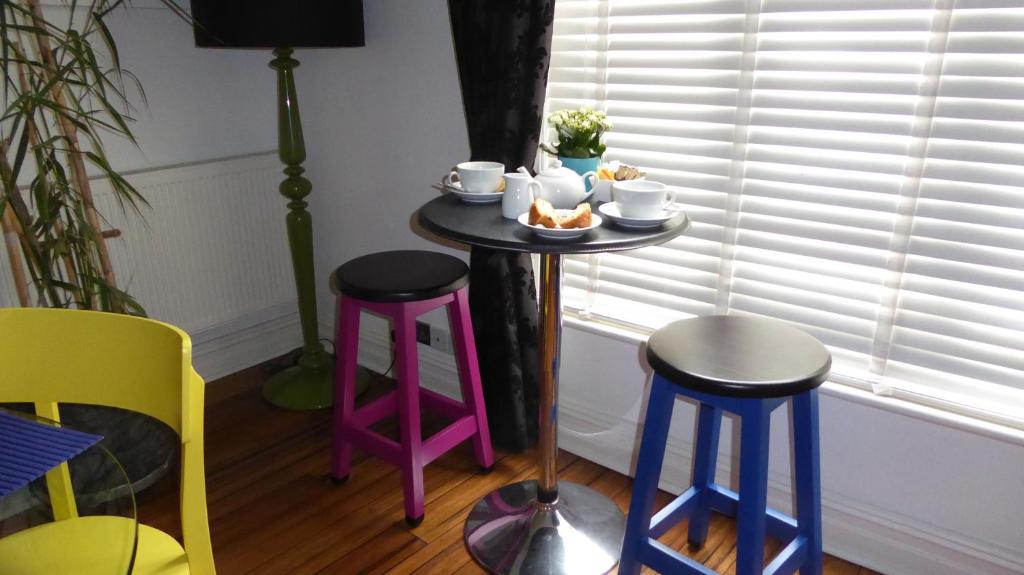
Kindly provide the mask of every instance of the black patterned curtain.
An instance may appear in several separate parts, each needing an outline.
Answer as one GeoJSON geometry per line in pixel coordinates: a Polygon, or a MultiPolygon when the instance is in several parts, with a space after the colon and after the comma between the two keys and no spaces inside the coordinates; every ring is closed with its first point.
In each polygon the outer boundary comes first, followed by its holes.
{"type": "MultiPolygon", "coordinates": [[[[551,43],[554,0],[449,0],[448,4],[459,71],[472,160],[502,161],[508,171],[533,165],[540,134],[551,43]]],[[[537,306],[530,255],[474,247],[471,256],[470,304],[492,439],[498,447],[519,452],[535,442],[537,434],[537,306]]]]}

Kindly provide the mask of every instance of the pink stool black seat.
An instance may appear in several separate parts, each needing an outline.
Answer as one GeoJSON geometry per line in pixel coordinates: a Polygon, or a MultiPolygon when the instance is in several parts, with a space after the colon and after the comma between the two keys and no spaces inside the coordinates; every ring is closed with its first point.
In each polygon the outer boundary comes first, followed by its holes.
{"type": "Polygon", "coordinates": [[[338,355],[332,460],[332,475],[336,481],[344,481],[350,472],[352,445],[354,445],[401,468],[407,522],[414,527],[424,518],[423,467],[465,440],[472,440],[477,463],[486,471],[494,465],[467,298],[468,268],[459,258],[429,251],[391,251],[371,254],[353,259],[336,269],[335,278],[340,295],[336,333],[338,355]],[[394,329],[396,390],[356,409],[354,403],[360,314],[363,309],[388,317],[394,329]],[[462,392],[462,402],[419,387],[416,330],[416,317],[439,307],[447,307],[462,392]],[[454,421],[426,440],[421,436],[420,405],[454,421]],[[373,424],[396,413],[398,417],[401,438],[397,442],[370,429],[373,424]]]}

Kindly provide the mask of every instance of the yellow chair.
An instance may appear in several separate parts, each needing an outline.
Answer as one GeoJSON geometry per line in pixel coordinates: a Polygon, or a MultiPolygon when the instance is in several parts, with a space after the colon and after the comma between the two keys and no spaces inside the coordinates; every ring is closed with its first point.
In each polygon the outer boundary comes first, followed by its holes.
{"type": "MultiPolygon", "coordinates": [[[[30,308],[1,308],[0,313],[0,402],[32,402],[40,416],[58,419],[57,402],[81,403],[116,407],[146,414],[168,424],[180,437],[182,450],[180,511],[184,546],[164,532],[139,523],[133,575],[216,575],[207,519],[203,445],[204,382],[191,367],[191,340],[181,329],[152,320],[99,312],[30,308]]],[[[123,532],[128,519],[108,516],[77,517],[65,464],[46,475],[56,522],[41,525],[0,539],[0,575],[106,574],[111,566],[103,564],[103,535],[123,532]]]]}

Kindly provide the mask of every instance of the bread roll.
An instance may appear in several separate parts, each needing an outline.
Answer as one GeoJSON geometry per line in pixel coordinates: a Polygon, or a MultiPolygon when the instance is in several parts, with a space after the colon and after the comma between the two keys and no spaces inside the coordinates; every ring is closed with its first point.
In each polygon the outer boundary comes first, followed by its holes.
{"type": "Polygon", "coordinates": [[[555,210],[549,202],[543,199],[537,199],[532,203],[529,213],[528,221],[530,225],[541,225],[547,228],[560,228],[565,229],[590,227],[592,223],[592,213],[591,206],[587,203],[582,203],[569,213],[558,214],[564,212],[568,210],[555,210]]]}
{"type": "Polygon", "coordinates": [[[557,224],[562,228],[568,229],[573,228],[581,228],[590,227],[592,220],[592,215],[591,206],[587,203],[581,203],[568,215],[555,218],[557,224]]]}
{"type": "Polygon", "coordinates": [[[528,221],[530,225],[541,225],[548,228],[556,228],[558,225],[555,220],[555,211],[552,205],[547,200],[541,199],[537,199],[531,204],[528,221]]]}

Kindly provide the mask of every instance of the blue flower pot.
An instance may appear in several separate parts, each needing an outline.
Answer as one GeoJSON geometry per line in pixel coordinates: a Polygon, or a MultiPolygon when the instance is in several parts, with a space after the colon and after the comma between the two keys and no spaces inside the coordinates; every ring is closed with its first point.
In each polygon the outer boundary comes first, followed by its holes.
{"type": "MultiPolygon", "coordinates": [[[[563,167],[566,167],[581,175],[591,171],[596,172],[601,162],[601,157],[579,158],[574,158],[557,156],[563,167]]],[[[585,183],[586,191],[590,191],[591,187],[589,180],[585,183]]]]}

